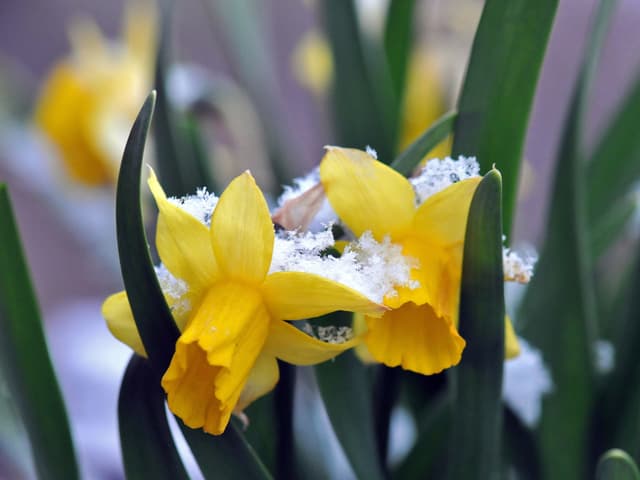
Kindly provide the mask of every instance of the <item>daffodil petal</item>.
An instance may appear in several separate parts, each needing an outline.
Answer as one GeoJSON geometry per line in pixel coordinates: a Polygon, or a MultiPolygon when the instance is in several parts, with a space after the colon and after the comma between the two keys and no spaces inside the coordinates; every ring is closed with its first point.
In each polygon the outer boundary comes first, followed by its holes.
{"type": "Polygon", "coordinates": [[[413,231],[426,238],[437,241],[443,245],[462,244],[464,240],[466,225],[470,204],[481,177],[474,177],[457,182],[428,198],[423,204],[419,206],[413,221],[413,231]]]}
{"type": "Polygon", "coordinates": [[[369,330],[365,337],[365,342],[374,359],[390,367],[401,366],[405,369],[426,375],[434,374],[459,363],[465,343],[450,321],[442,317],[438,317],[429,305],[417,306],[412,303],[408,303],[399,308],[391,311],[380,318],[367,318],[369,330]]]}
{"type": "Polygon", "coordinates": [[[106,321],[108,328],[114,337],[134,350],[139,355],[146,357],[146,352],[136,326],[136,325],[125,290],[108,297],[102,305],[102,314],[106,321]]]}
{"type": "Polygon", "coordinates": [[[200,291],[206,286],[214,282],[218,275],[219,270],[209,240],[208,228],[193,216],[168,200],[153,171],[151,171],[148,180],[148,184],[157,204],[159,212],[156,235],[156,245],[160,257],[163,263],[174,276],[186,282],[192,291],[200,291]]]}
{"type": "Polygon", "coordinates": [[[321,363],[334,357],[348,349],[352,348],[359,343],[359,339],[355,338],[351,340],[341,343],[328,343],[317,339],[301,331],[295,327],[283,321],[272,321],[269,332],[269,335],[264,347],[265,352],[291,364],[305,366],[321,363]]]}
{"type": "Polygon", "coordinates": [[[216,380],[216,395],[219,400],[223,402],[231,402],[236,403],[250,376],[250,374],[257,360],[258,356],[263,349],[269,331],[270,319],[268,313],[264,307],[257,310],[252,320],[252,326],[246,333],[239,338],[231,364],[229,368],[223,368],[216,380]]]}
{"type": "Polygon", "coordinates": [[[513,325],[509,316],[507,315],[505,318],[505,358],[510,359],[514,358],[520,355],[520,346],[516,335],[514,329],[513,325]]]}
{"type": "Polygon", "coordinates": [[[274,240],[274,229],[267,204],[262,193],[248,171],[234,179],[220,197],[212,218],[211,227],[211,244],[217,260],[222,270],[231,278],[254,283],[263,281],[268,271],[271,262],[274,240]]]}
{"type": "Polygon", "coordinates": [[[360,150],[334,147],[329,147],[320,165],[320,178],[332,207],[357,237],[366,231],[371,231],[376,239],[380,241],[387,234],[392,236],[401,235],[410,227],[415,210],[415,194],[408,180],[397,172],[360,150]]]}
{"type": "Polygon", "coordinates": [[[279,369],[276,358],[273,356],[261,354],[256,361],[251,371],[242,391],[235,409],[236,412],[240,412],[246,408],[257,399],[273,390],[279,379],[279,369]]]}
{"type": "Polygon", "coordinates": [[[209,364],[230,368],[242,338],[250,331],[258,329],[263,330],[265,337],[268,326],[269,319],[265,317],[265,311],[260,294],[256,290],[241,284],[223,282],[210,288],[198,306],[181,337],[179,342],[188,343],[196,342],[206,352],[209,364]]]}
{"type": "Polygon", "coordinates": [[[277,319],[296,320],[310,318],[339,310],[363,312],[372,315],[379,315],[386,311],[385,307],[372,301],[357,291],[341,284],[317,275],[303,272],[277,272],[268,275],[263,285],[263,289],[265,301],[273,317],[277,319]]]}

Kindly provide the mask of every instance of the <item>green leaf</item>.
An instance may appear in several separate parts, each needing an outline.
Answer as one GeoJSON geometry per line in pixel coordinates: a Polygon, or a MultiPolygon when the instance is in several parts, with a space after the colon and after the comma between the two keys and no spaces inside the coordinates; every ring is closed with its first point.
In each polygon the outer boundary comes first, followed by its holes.
{"type": "MultiPolygon", "coordinates": [[[[381,467],[382,463],[379,457],[374,424],[374,415],[372,405],[372,390],[368,376],[367,368],[351,351],[347,351],[333,360],[315,367],[317,380],[324,404],[335,433],[348,459],[357,478],[364,480],[383,480],[385,476],[381,467]]],[[[345,321],[350,315],[344,312],[337,312],[327,316],[333,326],[345,321]]]]}
{"type": "Polygon", "coordinates": [[[524,326],[523,335],[542,352],[555,384],[561,386],[545,398],[539,430],[544,479],[584,478],[587,474],[588,434],[591,420],[590,415],[594,398],[594,375],[592,353],[596,336],[597,316],[588,238],[584,165],[581,150],[584,118],[599,53],[614,2],[605,0],[600,4],[566,122],[558,155],[547,226],[546,240],[533,278],[520,309],[520,321],[524,326]]]}
{"type": "Polygon", "coordinates": [[[250,480],[268,480],[272,478],[270,474],[262,464],[252,448],[246,441],[236,426],[231,423],[222,435],[212,436],[199,429],[195,430],[185,426],[180,419],[176,418],[196,460],[206,480],[233,480],[237,479],[250,480]]]}
{"type": "Polygon", "coordinates": [[[407,69],[411,52],[413,36],[413,22],[415,7],[415,0],[391,0],[387,12],[385,29],[384,34],[384,46],[392,84],[394,91],[396,100],[400,103],[405,89],[407,69]]]}
{"type": "Polygon", "coordinates": [[[635,125],[640,117],[640,76],[629,92],[620,103],[620,107],[597,145],[595,151],[588,164],[587,173],[587,182],[589,215],[591,228],[598,232],[598,226],[608,222],[608,218],[614,212],[619,209],[618,205],[640,176],[640,137],[631,125],[635,125]]]}
{"type": "Polygon", "coordinates": [[[11,394],[14,398],[28,434],[38,475],[40,479],[70,480],[79,478],[74,449],[65,407],[48,352],[39,309],[31,282],[6,184],[0,184],[0,332],[0,356],[11,394]]]}
{"type": "Polygon", "coordinates": [[[638,362],[638,342],[640,342],[640,324],[638,320],[640,309],[640,297],[637,292],[637,286],[640,279],[640,251],[637,251],[614,308],[609,316],[617,321],[609,326],[613,331],[611,336],[615,351],[615,364],[613,370],[601,381],[596,411],[596,430],[598,434],[596,441],[596,451],[603,451],[608,448],[619,447],[636,455],[640,454],[640,410],[637,406],[640,402],[640,362],[638,362]]]}
{"type": "Polygon", "coordinates": [[[503,173],[503,214],[505,235],[509,236],[516,199],[520,165],[531,105],[550,31],[554,18],[558,0],[486,0],[482,16],[475,37],[464,83],[458,103],[459,116],[456,122],[452,152],[454,156],[463,155],[477,157],[482,171],[488,171],[494,163],[503,173]]]}
{"type": "Polygon", "coordinates": [[[502,386],[504,355],[504,325],[505,319],[502,245],[501,175],[497,170],[490,170],[478,185],[470,206],[465,237],[460,302],[459,333],[467,342],[460,364],[452,370],[453,414],[450,449],[449,478],[454,479],[480,478],[485,479],[499,478],[501,470],[502,386]]]}
{"type": "Polygon", "coordinates": [[[424,157],[428,153],[449,135],[453,129],[457,114],[455,111],[450,111],[444,115],[434,123],[407,148],[395,158],[391,165],[393,169],[408,177],[424,157]]]}
{"type": "Polygon", "coordinates": [[[175,343],[179,336],[179,331],[167,306],[152,263],[143,224],[141,205],[141,168],[146,140],[154,108],[156,95],[153,91],[145,102],[133,126],[126,144],[118,179],[116,198],[116,227],[121,269],[124,285],[136,324],[149,359],[158,379],[162,377],[169,365],[175,349],[175,343]]]}
{"type": "Polygon", "coordinates": [[[373,390],[373,406],[374,422],[378,447],[378,454],[381,459],[388,459],[388,454],[389,432],[392,412],[394,406],[398,399],[400,387],[401,373],[401,368],[390,368],[384,365],[379,365],[375,367],[375,376],[373,390]]]}
{"type": "Polygon", "coordinates": [[[540,467],[539,448],[533,432],[526,426],[521,421],[509,407],[504,406],[504,423],[503,446],[505,457],[505,464],[513,468],[517,472],[519,480],[536,480],[541,478],[540,467]]]}
{"type": "Polygon", "coordinates": [[[156,60],[155,85],[157,93],[156,112],[154,126],[154,139],[156,150],[158,173],[159,178],[168,196],[181,196],[191,192],[204,185],[214,187],[207,156],[203,152],[195,130],[194,120],[182,112],[178,112],[171,103],[166,79],[170,65],[170,25],[173,18],[172,14],[173,0],[160,0],[161,23],[158,54],[156,60]]]}
{"type": "Polygon", "coordinates": [[[599,460],[596,472],[596,480],[640,480],[640,472],[637,466],[631,457],[624,451],[617,449],[612,449],[605,453],[599,460]]]}
{"type": "Polygon", "coordinates": [[[243,432],[244,436],[247,441],[255,451],[260,460],[268,471],[272,472],[276,472],[276,445],[274,440],[277,434],[277,422],[274,415],[275,407],[274,394],[270,394],[259,398],[246,408],[244,412],[250,420],[250,427],[243,432]]]}
{"type": "Polygon", "coordinates": [[[369,145],[376,149],[381,162],[389,163],[394,155],[397,125],[395,123],[393,91],[390,78],[384,60],[385,56],[382,47],[375,44],[375,40],[370,40],[368,45],[361,34],[353,0],[327,0],[319,4],[323,15],[324,24],[331,48],[334,64],[334,79],[331,92],[332,115],[338,145],[361,148],[369,145]]]}
{"type": "Polygon", "coordinates": [[[400,480],[423,478],[438,478],[442,477],[443,460],[446,456],[446,444],[443,440],[450,431],[452,414],[450,397],[447,392],[442,392],[431,402],[426,412],[418,417],[418,438],[405,460],[401,463],[393,473],[392,478],[400,480]]]}
{"type": "MultiPolygon", "coordinates": [[[[631,193],[617,199],[610,207],[606,215],[602,215],[597,222],[590,225],[590,247],[591,257],[594,261],[601,257],[616,240],[620,237],[638,209],[638,195],[631,193]]],[[[588,197],[592,196],[590,191],[588,197]]]]}
{"type": "MultiPolygon", "coordinates": [[[[158,382],[168,367],[174,352],[179,333],[157,280],[143,226],[140,198],[140,176],[145,143],[154,107],[155,91],[147,99],[133,126],[126,145],[119,175],[116,199],[116,223],[122,275],[134,319],[158,382]]],[[[269,478],[268,474],[235,426],[230,423],[224,434],[216,437],[206,434],[201,430],[192,430],[183,426],[184,434],[206,478],[269,478]],[[240,477],[231,477],[233,472],[243,473],[240,477]]]]}
{"type": "Polygon", "coordinates": [[[571,130],[565,134],[557,168],[547,228],[547,238],[538,261],[535,274],[529,286],[518,315],[523,335],[540,350],[550,370],[554,385],[562,385],[545,398],[539,430],[544,478],[584,478],[584,472],[589,416],[594,385],[592,357],[592,348],[595,340],[596,310],[589,257],[582,177],[576,172],[578,161],[571,145],[576,136],[571,130]],[[558,456],[559,448],[564,455],[558,456]]]}
{"type": "Polygon", "coordinates": [[[121,385],[118,404],[119,430],[125,472],[128,479],[140,479],[147,478],[172,480],[189,478],[174,444],[168,423],[165,407],[165,397],[147,360],[133,354],[128,365],[121,385]]]}

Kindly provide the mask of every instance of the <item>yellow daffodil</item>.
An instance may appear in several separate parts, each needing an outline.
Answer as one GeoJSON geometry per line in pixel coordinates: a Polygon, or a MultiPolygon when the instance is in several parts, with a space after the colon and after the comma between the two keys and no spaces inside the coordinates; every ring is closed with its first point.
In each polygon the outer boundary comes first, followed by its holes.
{"type": "MultiPolygon", "coordinates": [[[[330,203],[339,216],[357,237],[370,230],[378,242],[388,235],[392,242],[402,246],[403,254],[417,260],[418,264],[411,272],[412,280],[419,282],[417,288],[399,287],[395,295],[385,297],[384,303],[392,309],[379,318],[367,316],[364,343],[373,359],[389,366],[399,366],[423,374],[437,373],[458,363],[465,345],[457,330],[463,247],[467,219],[470,203],[481,177],[473,177],[462,180],[429,197],[420,205],[416,206],[416,196],[410,182],[397,172],[360,150],[330,147],[320,165],[320,178],[330,203]]],[[[507,324],[507,340],[515,342],[513,332],[507,324]]],[[[507,350],[514,348],[507,344],[507,350]]]]}
{"type": "MultiPolygon", "coordinates": [[[[357,344],[356,340],[328,343],[308,335],[283,320],[297,320],[317,316],[336,310],[356,311],[371,315],[380,314],[385,308],[348,287],[314,274],[290,271],[269,272],[274,246],[274,229],[266,202],[250,173],[246,172],[233,180],[217,202],[208,227],[167,198],[153,174],[148,182],[159,209],[156,243],[161,260],[172,275],[186,284],[185,298],[190,306],[185,315],[175,315],[181,333],[172,361],[162,380],[162,385],[167,394],[169,408],[192,428],[202,427],[211,434],[222,434],[232,413],[241,411],[254,400],[273,389],[279,377],[277,358],[298,365],[312,365],[326,360],[357,344]]],[[[103,313],[114,335],[143,354],[142,346],[124,293],[118,293],[105,301],[103,313]]]]}
{"type": "Polygon", "coordinates": [[[69,30],[73,53],[54,66],[44,83],[34,115],[35,122],[57,150],[69,176],[82,183],[92,186],[111,183],[115,180],[129,128],[151,86],[152,79],[155,38],[155,13],[150,4],[140,0],[129,7],[125,22],[123,40],[113,45],[103,38],[98,26],[88,20],[79,21],[69,30]]]}

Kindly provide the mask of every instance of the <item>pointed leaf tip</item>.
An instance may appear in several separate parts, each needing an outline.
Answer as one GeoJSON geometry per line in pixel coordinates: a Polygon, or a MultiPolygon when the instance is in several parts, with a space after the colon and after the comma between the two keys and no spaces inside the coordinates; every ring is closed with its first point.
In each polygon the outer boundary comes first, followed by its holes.
{"type": "Polygon", "coordinates": [[[625,452],[619,449],[611,449],[602,455],[598,463],[596,471],[596,480],[640,480],[640,472],[634,460],[625,452]]]}

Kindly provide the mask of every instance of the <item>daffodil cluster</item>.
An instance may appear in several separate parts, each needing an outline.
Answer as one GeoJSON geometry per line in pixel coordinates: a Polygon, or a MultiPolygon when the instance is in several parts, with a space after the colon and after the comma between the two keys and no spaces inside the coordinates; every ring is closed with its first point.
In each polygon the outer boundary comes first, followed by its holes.
{"type": "MultiPolygon", "coordinates": [[[[274,388],[279,378],[278,359],[296,365],[315,365],[356,346],[377,362],[431,375],[458,363],[466,342],[457,331],[463,244],[469,205],[479,180],[477,163],[471,159],[433,161],[427,164],[420,175],[410,181],[375,159],[372,152],[330,147],[319,167],[306,181],[297,181],[302,190],[289,189],[273,219],[264,197],[248,171],[233,180],[219,198],[203,189],[182,199],[167,198],[152,171],[148,183],[159,210],[155,245],[162,263],[157,267],[157,276],[181,334],[170,365],[161,381],[171,410],[189,426],[217,434],[223,433],[233,412],[237,413],[274,388]],[[298,326],[288,322],[312,318],[338,310],[356,313],[355,333],[349,328],[298,326]],[[340,222],[347,234],[337,242],[332,232],[333,222],[340,222]],[[319,215],[325,224],[306,229],[319,215]],[[289,209],[298,214],[282,214],[289,209]]],[[[124,291],[107,298],[102,310],[112,333],[142,356],[145,352],[124,291]]],[[[507,252],[509,269],[520,273],[528,267],[514,252],[507,252]]],[[[507,354],[517,354],[517,342],[507,319],[507,354]]]]}

